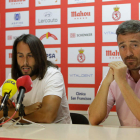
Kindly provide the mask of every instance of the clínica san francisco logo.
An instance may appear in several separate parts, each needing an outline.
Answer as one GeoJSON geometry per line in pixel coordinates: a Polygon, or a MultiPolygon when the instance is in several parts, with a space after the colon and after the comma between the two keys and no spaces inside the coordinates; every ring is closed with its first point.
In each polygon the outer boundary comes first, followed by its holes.
{"type": "Polygon", "coordinates": [[[85,60],[84,50],[81,48],[79,51],[78,49],[79,53],[77,57],[77,60],[81,63],[83,63],[85,60]]]}
{"type": "Polygon", "coordinates": [[[114,9],[113,7],[114,11],[112,15],[112,18],[116,21],[117,21],[121,18],[121,14],[119,10],[120,8],[116,6],[114,9]]]}

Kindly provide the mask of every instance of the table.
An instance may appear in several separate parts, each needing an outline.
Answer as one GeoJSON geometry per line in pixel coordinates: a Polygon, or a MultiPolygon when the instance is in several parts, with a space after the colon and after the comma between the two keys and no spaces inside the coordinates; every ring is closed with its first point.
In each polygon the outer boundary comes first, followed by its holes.
{"type": "Polygon", "coordinates": [[[8,123],[0,127],[0,138],[14,138],[27,139],[54,140],[135,140],[140,139],[140,128],[136,127],[129,127],[109,126],[97,126],[85,125],[65,124],[42,124],[46,127],[44,128],[34,124],[26,125],[16,125],[12,127],[8,127],[11,125],[8,123]]]}

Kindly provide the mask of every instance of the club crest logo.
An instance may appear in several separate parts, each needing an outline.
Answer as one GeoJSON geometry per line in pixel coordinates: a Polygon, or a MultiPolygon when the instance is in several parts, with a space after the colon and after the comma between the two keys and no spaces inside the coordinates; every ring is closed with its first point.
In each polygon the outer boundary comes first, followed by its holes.
{"type": "Polygon", "coordinates": [[[84,50],[81,48],[79,51],[78,49],[79,53],[77,57],[77,60],[81,63],[83,63],[85,60],[84,50]]]}
{"type": "Polygon", "coordinates": [[[121,14],[119,10],[120,8],[116,6],[114,9],[114,11],[112,15],[113,20],[117,21],[121,18],[121,14]]]}

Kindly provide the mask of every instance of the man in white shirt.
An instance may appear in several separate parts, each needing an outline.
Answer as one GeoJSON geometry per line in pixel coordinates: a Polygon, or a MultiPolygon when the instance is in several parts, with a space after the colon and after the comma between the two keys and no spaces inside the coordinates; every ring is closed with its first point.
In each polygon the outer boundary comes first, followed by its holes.
{"type": "MultiPolygon", "coordinates": [[[[71,120],[65,91],[65,87],[62,74],[61,73],[56,65],[47,60],[47,57],[45,49],[42,43],[36,36],[29,34],[24,34],[17,38],[14,43],[13,47],[12,56],[12,67],[11,74],[9,74],[8,79],[13,79],[17,80],[20,76],[26,75],[30,76],[33,82],[33,86],[32,90],[26,93],[23,101],[23,105],[25,106],[24,110],[26,115],[24,118],[31,121],[41,123],[71,123],[71,120]]],[[[9,110],[8,115],[10,116],[14,113],[15,109],[13,105],[12,107],[12,103],[9,99],[8,103],[9,105],[9,110]]],[[[13,101],[16,102],[18,91],[12,98],[13,101]]],[[[18,118],[18,114],[17,112],[14,118],[18,118]]],[[[3,114],[1,110],[0,115],[1,118],[3,114]]],[[[0,89],[0,95],[2,95],[1,88],[0,89]]],[[[2,96],[0,96],[0,99],[2,99],[2,96]]]]}

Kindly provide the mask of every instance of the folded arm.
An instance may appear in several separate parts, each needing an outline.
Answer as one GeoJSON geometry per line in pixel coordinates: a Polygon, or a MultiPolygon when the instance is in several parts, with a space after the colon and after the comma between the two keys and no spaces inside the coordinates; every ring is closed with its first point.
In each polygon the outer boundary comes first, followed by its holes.
{"type": "MultiPolygon", "coordinates": [[[[29,106],[26,106],[24,109],[26,116],[22,116],[26,119],[34,122],[43,123],[52,123],[55,119],[57,117],[57,113],[60,105],[61,99],[61,98],[55,95],[49,95],[44,97],[42,103],[38,102],[29,106]]],[[[9,117],[13,115],[15,111],[15,107],[13,106],[11,101],[9,99],[8,104],[8,115],[9,117]]],[[[19,117],[19,112],[17,112],[13,118],[14,119],[20,118],[19,117]]],[[[0,118],[4,117],[3,116],[3,111],[0,111],[0,118]]],[[[0,96],[0,100],[1,99],[4,97],[0,96]]]]}
{"type": "MultiPolygon", "coordinates": [[[[23,117],[26,119],[34,122],[41,123],[51,123],[56,119],[58,110],[61,102],[61,98],[55,95],[47,95],[49,96],[45,96],[43,99],[41,107],[37,110],[32,113],[29,114],[23,117]]],[[[26,107],[25,109],[25,115],[26,113],[26,107]]]]}

